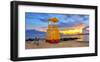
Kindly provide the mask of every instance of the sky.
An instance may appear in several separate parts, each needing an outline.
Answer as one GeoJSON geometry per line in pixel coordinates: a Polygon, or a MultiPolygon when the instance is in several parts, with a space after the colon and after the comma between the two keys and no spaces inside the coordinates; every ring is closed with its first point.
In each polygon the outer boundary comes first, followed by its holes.
{"type": "Polygon", "coordinates": [[[86,25],[87,26],[89,26],[89,15],[87,14],[65,14],[51,13],[38,13],[30,12],[26,12],[25,14],[25,18],[26,30],[32,29],[39,30],[37,29],[42,30],[43,30],[47,29],[48,23],[48,19],[51,18],[55,17],[59,19],[59,22],[57,22],[57,26],[61,28],[60,29],[69,27],[82,23],[86,25]]]}

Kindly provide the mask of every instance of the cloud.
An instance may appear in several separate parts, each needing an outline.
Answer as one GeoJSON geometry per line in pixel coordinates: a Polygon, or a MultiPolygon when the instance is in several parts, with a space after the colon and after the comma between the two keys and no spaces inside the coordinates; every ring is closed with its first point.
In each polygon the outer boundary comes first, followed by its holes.
{"type": "Polygon", "coordinates": [[[26,27],[28,28],[29,27],[30,29],[30,25],[32,29],[35,25],[36,26],[39,27],[37,26],[42,27],[44,26],[47,27],[48,23],[47,23],[49,18],[55,17],[59,19],[59,22],[56,24],[60,27],[66,27],[73,26],[80,23],[83,23],[88,26],[89,24],[89,15],[85,15],[75,14],[60,14],[46,13],[38,13],[26,12],[25,16],[26,20],[26,27]]]}

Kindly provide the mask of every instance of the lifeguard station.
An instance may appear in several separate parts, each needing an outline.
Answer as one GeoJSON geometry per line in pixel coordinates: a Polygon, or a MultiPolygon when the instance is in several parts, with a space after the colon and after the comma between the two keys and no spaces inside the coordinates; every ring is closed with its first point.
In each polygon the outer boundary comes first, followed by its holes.
{"type": "Polygon", "coordinates": [[[46,37],[46,42],[53,43],[59,43],[60,41],[60,35],[59,28],[56,23],[59,21],[57,18],[50,18],[48,22],[48,27],[46,37]]]}

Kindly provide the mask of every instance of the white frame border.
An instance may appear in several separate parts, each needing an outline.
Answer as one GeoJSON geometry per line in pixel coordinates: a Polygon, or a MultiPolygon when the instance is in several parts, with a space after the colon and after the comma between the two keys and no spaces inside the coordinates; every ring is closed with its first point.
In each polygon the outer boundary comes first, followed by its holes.
{"type": "Polygon", "coordinates": [[[48,56],[53,55],[60,55],[67,54],[65,55],[72,54],[76,54],[91,53],[95,53],[95,47],[94,49],[95,45],[95,35],[94,37],[95,33],[95,10],[93,9],[85,9],[73,8],[69,8],[65,7],[67,8],[57,7],[52,7],[38,6],[33,6],[19,5],[18,8],[19,9],[18,12],[19,16],[18,14],[18,31],[19,29],[18,34],[18,57],[26,57],[41,56],[46,56],[50,55],[48,56]],[[77,47],[73,48],[55,48],[41,49],[32,49],[26,50],[25,47],[25,12],[34,12],[49,13],[57,13],[66,14],[64,13],[69,14],[89,14],[90,16],[90,21],[91,21],[89,25],[90,29],[89,27],[90,30],[90,32],[89,39],[90,37],[89,47],[79,47],[75,48],[77,47]]]}

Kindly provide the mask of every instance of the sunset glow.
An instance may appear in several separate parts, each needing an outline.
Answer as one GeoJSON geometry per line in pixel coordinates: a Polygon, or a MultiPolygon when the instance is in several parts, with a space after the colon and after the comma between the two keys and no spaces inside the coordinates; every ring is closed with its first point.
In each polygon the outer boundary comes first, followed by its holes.
{"type": "Polygon", "coordinates": [[[70,30],[60,31],[60,33],[65,34],[82,34],[82,29],[73,29],[75,30],[70,30]]]}
{"type": "Polygon", "coordinates": [[[85,25],[81,23],[82,24],[77,25],[73,27],[67,28],[63,30],[60,31],[60,33],[65,34],[69,34],[67,35],[74,34],[82,34],[83,32],[83,28],[85,28],[85,25]]]}

